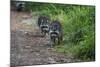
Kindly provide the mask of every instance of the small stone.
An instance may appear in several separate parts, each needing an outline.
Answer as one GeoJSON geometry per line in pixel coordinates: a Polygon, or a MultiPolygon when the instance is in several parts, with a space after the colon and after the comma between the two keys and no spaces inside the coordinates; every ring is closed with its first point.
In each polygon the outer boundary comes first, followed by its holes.
{"type": "Polygon", "coordinates": [[[49,63],[57,63],[53,58],[49,57],[49,59],[48,57],[49,63]]]}
{"type": "Polygon", "coordinates": [[[32,47],[30,46],[25,46],[26,49],[27,47],[27,49],[32,47]]]}
{"type": "Polygon", "coordinates": [[[35,54],[38,56],[41,54],[37,53],[35,54]]]}

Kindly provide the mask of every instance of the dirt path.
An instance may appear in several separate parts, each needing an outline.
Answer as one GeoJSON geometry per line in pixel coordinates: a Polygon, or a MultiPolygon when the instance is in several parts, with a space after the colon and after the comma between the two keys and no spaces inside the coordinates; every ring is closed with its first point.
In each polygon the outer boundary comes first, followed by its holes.
{"type": "Polygon", "coordinates": [[[30,13],[18,12],[20,13],[13,11],[11,11],[11,65],[12,67],[17,66],[33,65],[42,64],[50,64],[70,62],[74,62],[72,57],[68,55],[60,54],[62,53],[57,53],[54,48],[49,48],[49,40],[48,36],[44,37],[39,36],[41,35],[39,30],[36,24],[36,19],[38,18],[34,16],[34,18],[30,13]]]}

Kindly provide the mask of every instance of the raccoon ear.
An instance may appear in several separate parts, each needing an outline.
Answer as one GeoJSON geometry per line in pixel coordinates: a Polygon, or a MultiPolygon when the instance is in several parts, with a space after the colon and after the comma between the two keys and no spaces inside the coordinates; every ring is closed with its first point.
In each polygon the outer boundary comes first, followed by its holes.
{"type": "Polygon", "coordinates": [[[43,19],[40,21],[43,22],[43,19]]]}
{"type": "Polygon", "coordinates": [[[49,22],[48,19],[47,22],[49,22]]]}

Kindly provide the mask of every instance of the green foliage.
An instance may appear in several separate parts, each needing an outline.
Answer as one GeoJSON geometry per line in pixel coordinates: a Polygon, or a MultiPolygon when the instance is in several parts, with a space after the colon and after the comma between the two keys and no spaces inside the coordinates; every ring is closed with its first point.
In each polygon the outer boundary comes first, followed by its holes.
{"type": "Polygon", "coordinates": [[[95,60],[95,8],[94,6],[90,6],[74,5],[65,5],[59,4],[58,6],[58,4],[42,3],[37,3],[33,2],[35,3],[28,3],[26,8],[28,9],[26,10],[30,10],[30,9],[34,12],[32,13],[37,12],[39,12],[39,15],[46,15],[50,17],[52,21],[53,20],[59,20],[61,23],[63,27],[64,34],[63,35],[64,38],[62,39],[64,39],[61,45],[56,45],[55,49],[59,52],[70,53],[75,57],[78,58],[85,60],[89,59],[90,60],[95,60]]]}

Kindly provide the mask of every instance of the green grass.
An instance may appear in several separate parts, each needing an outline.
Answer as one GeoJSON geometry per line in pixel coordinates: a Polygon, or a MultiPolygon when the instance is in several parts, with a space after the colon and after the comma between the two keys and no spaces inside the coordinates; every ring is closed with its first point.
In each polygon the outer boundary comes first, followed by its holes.
{"type": "Polygon", "coordinates": [[[24,9],[28,10],[32,10],[34,14],[34,12],[39,12],[39,15],[45,15],[50,17],[51,21],[55,20],[59,20],[61,23],[63,27],[63,39],[64,39],[62,43],[60,45],[56,45],[55,49],[59,52],[65,53],[68,54],[66,53],[70,53],[76,58],[77,58],[85,60],[89,59],[90,60],[95,60],[95,6],[89,6],[75,5],[71,5],[53,4],[47,3],[49,4],[43,3],[27,3],[26,8],[24,9]]]}

